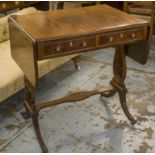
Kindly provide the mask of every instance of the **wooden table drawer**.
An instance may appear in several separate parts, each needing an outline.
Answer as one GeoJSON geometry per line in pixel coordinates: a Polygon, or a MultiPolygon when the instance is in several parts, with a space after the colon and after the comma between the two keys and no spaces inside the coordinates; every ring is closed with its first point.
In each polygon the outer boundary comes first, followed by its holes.
{"type": "Polygon", "coordinates": [[[109,46],[113,44],[120,43],[127,40],[127,36],[126,36],[125,32],[117,33],[119,32],[115,33],[110,33],[103,35],[99,37],[99,45],[102,46],[108,46],[109,44],[109,46]]]}
{"type": "Polygon", "coordinates": [[[147,35],[146,34],[146,29],[144,28],[136,28],[136,29],[124,31],[118,32],[114,32],[116,33],[111,32],[106,34],[104,34],[100,36],[99,37],[99,46],[109,46],[122,43],[129,43],[133,41],[145,39],[147,35]]]}
{"type": "Polygon", "coordinates": [[[42,42],[39,44],[38,45],[38,59],[42,60],[40,59],[55,57],[60,55],[73,54],[81,50],[85,50],[90,49],[96,47],[96,36],[91,36],[93,37],[85,37],[73,39],[68,40],[64,41],[65,40],[59,41],[54,41],[42,42]]]}
{"type": "Polygon", "coordinates": [[[133,30],[128,30],[126,33],[128,40],[128,41],[132,40],[136,40],[143,39],[146,37],[146,33],[144,28],[141,28],[133,30]]]}

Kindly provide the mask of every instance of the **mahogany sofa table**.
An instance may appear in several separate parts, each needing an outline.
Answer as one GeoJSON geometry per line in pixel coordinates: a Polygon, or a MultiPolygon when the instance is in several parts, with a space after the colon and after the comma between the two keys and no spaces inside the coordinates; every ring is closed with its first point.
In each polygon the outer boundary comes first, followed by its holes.
{"type": "Polygon", "coordinates": [[[139,19],[133,16],[113,8],[107,5],[97,5],[89,7],[55,11],[43,12],[30,15],[14,15],[10,16],[9,20],[10,40],[12,56],[16,62],[25,74],[25,79],[26,97],[24,104],[29,115],[32,119],[35,132],[40,145],[43,152],[47,152],[48,150],[41,135],[38,122],[39,111],[44,108],[62,103],[79,101],[87,98],[93,95],[100,94],[105,97],[111,97],[117,92],[118,92],[121,105],[124,112],[133,125],[136,121],[128,110],[126,99],[127,90],[124,82],[126,77],[126,55],[141,63],[145,63],[147,59],[148,47],[148,40],[149,24],[145,20],[139,19]],[[113,72],[114,76],[110,83],[110,89],[99,89],[74,93],[62,98],[47,102],[35,104],[35,98],[36,88],[38,84],[38,61],[77,53],[86,52],[107,47],[113,47],[116,49],[113,63],[113,72]],[[138,44],[140,44],[145,47],[140,49],[138,58],[136,53],[138,49],[137,48],[134,55],[132,51],[138,44]]]}

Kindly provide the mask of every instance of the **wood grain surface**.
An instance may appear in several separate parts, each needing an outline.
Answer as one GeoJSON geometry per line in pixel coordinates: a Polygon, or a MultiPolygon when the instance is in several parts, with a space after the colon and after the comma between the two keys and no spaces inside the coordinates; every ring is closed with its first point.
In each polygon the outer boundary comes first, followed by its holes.
{"type": "Polygon", "coordinates": [[[33,40],[38,41],[50,39],[62,38],[70,36],[85,35],[100,32],[105,32],[115,30],[119,30],[123,28],[128,28],[135,27],[141,25],[147,25],[147,21],[140,19],[121,11],[111,7],[107,5],[95,5],[97,6],[92,6],[88,7],[72,9],[52,11],[50,11],[42,13],[36,13],[31,15],[11,16],[10,18],[18,25],[20,25],[21,29],[29,35],[33,40]]]}

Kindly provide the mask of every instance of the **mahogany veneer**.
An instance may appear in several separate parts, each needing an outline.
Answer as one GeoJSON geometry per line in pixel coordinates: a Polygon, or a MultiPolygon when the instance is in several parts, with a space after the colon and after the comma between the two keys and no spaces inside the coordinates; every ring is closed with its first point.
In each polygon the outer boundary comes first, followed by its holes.
{"type": "Polygon", "coordinates": [[[127,90],[124,81],[125,81],[127,68],[126,63],[126,55],[131,56],[134,60],[144,64],[147,60],[149,48],[148,47],[148,43],[149,23],[146,21],[135,17],[106,5],[97,5],[88,7],[56,11],[52,12],[39,13],[30,15],[15,16],[10,16],[9,20],[11,51],[13,58],[23,71],[25,75],[26,98],[24,104],[26,108],[28,116],[32,117],[33,124],[38,140],[43,152],[47,152],[47,149],[42,138],[39,127],[38,120],[39,111],[44,108],[55,105],[67,102],[73,102],[85,99],[93,95],[100,94],[104,97],[111,97],[117,92],[118,92],[121,105],[124,112],[133,125],[136,121],[130,113],[127,106],[126,99],[126,94],[127,90]],[[85,52],[92,50],[100,49],[107,47],[112,47],[116,48],[113,65],[113,72],[114,76],[110,83],[111,87],[107,90],[103,89],[99,89],[74,93],[65,97],[48,102],[35,104],[35,96],[38,79],[38,67],[37,62],[43,60],[56,57],[78,53],[85,52]],[[139,55],[138,56],[134,54],[134,50],[139,51],[139,55]]]}

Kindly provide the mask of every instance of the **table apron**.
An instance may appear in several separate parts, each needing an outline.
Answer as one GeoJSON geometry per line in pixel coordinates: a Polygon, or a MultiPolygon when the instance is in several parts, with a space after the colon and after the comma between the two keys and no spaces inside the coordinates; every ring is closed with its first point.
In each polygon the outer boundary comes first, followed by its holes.
{"type": "Polygon", "coordinates": [[[37,54],[38,60],[42,60],[50,58],[58,57],[68,55],[84,52],[91,51],[89,50],[94,50],[108,47],[112,47],[121,45],[135,43],[139,41],[147,39],[148,26],[142,26],[136,28],[119,31],[110,32],[106,33],[102,33],[90,35],[83,36],[71,38],[47,41],[39,42],[37,44],[38,53],[37,54]]]}

